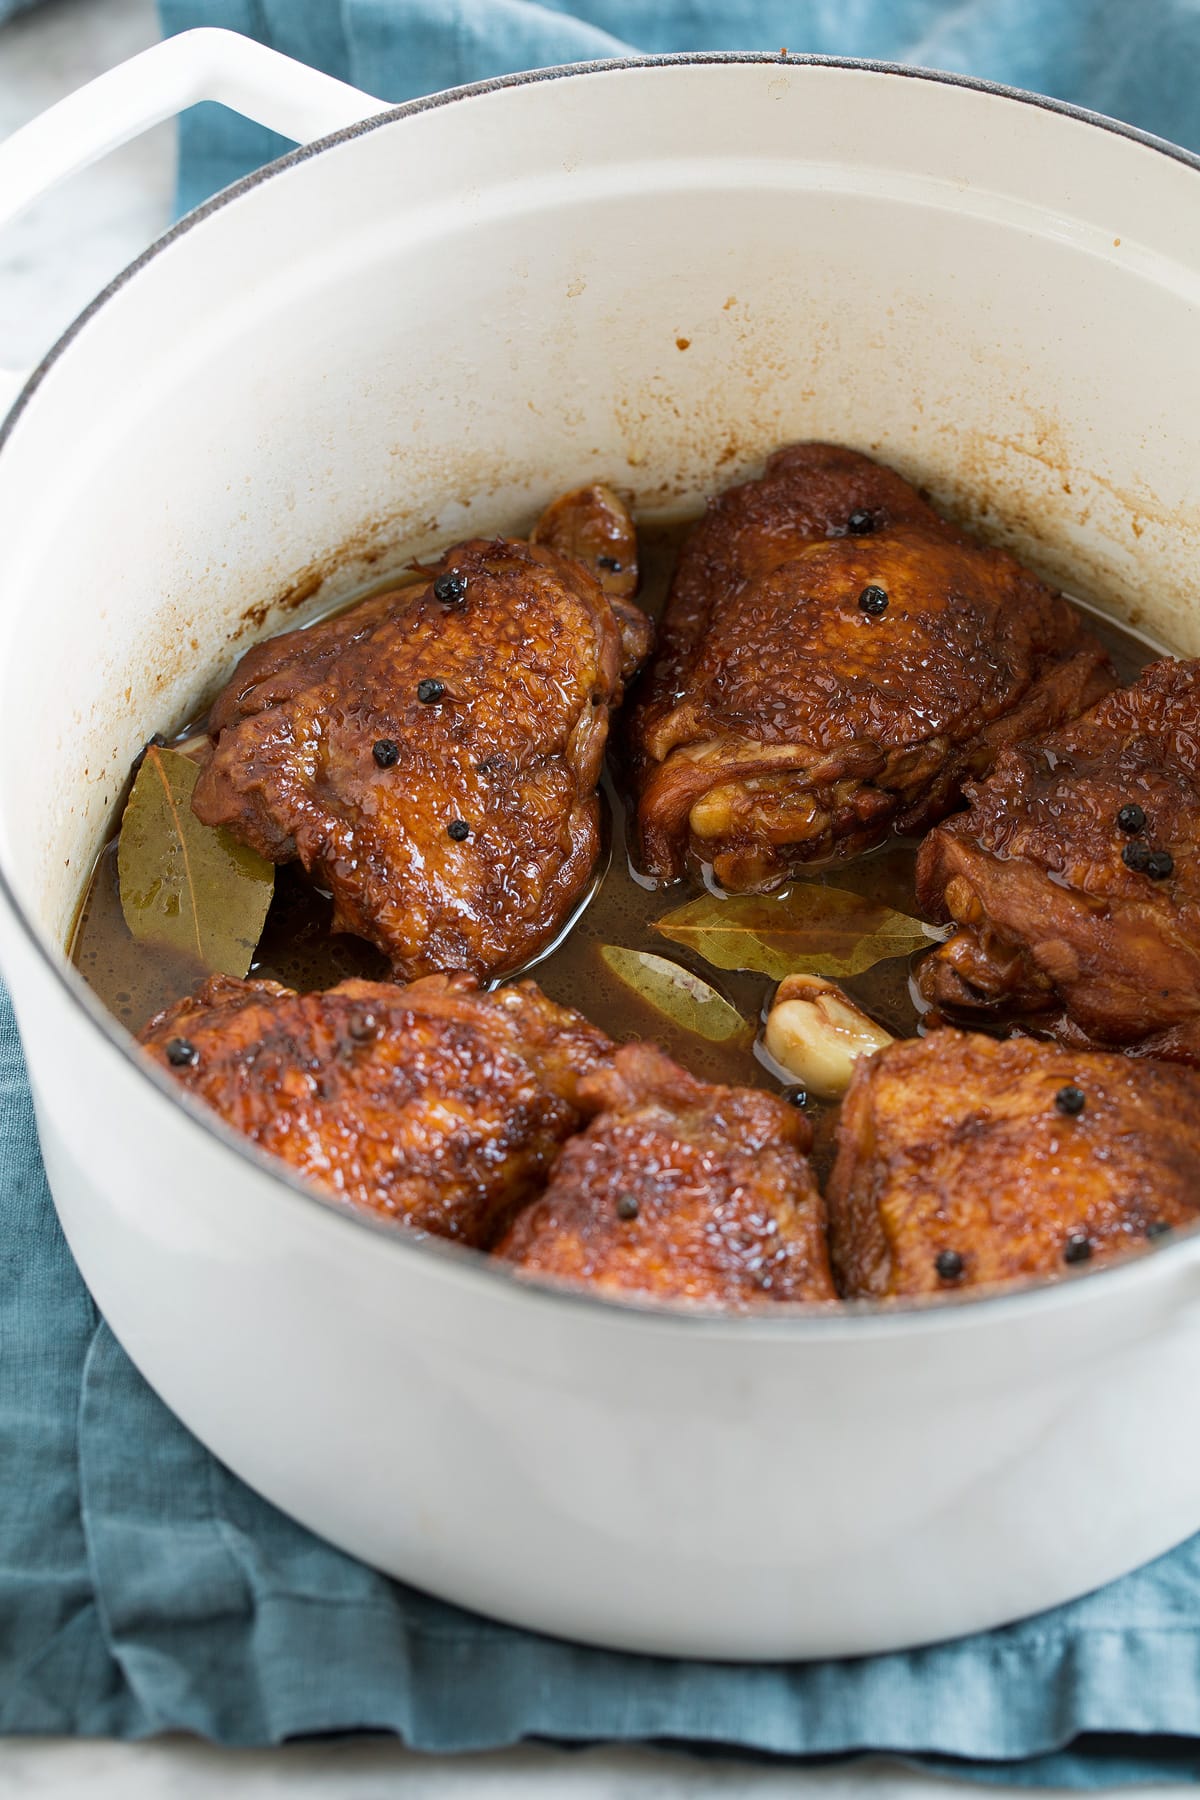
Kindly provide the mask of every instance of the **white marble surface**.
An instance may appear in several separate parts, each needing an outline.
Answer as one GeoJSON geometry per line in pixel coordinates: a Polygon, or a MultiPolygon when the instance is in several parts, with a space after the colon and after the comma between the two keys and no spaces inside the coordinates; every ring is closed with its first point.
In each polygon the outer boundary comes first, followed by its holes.
{"type": "MultiPolygon", "coordinates": [[[[169,221],[174,175],[174,126],[167,123],[125,146],[46,197],[0,235],[0,368],[19,369],[32,366],[86,302],[159,233],[169,221]]],[[[0,139],[100,72],[153,43],[158,35],[154,0],[52,0],[0,27],[0,139]]]]}
{"type": "MultiPolygon", "coordinates": [[[[172,1739],[137,1746],[25,1740],[0,1743],[0,1800],[61,1800],[86,1795],[88,1800],[207,1800],[216,1795],[236,1795],[238,1800],[267,1800],[284,1793],[314,1800],[454,1800],[538,1800],[555,1795],[567,1800],[870,1800],[981,1800],[1018,1790],[928,1779],[879,1760],[804,1772],[788,1764],[758,1765],[649,1750],[557,1752],[540,1746],[453,1759],[415,1756],[391,1744],[372,1742],[291,1746],[265,1752],[228,1752],[172,1739]]],[[[1119,1790],[1126,1800],[1166,1800],[1181,1789],[1156,1785],[1119,1790]]],[[[1021,1795],[1052,1792],[1023,1788],[1021,1795]]]]}
{"type": "MultiPolygon", "coordinates": [[[[878,1760],[807,1772],[792,1765],[704,1759],[654,1750],[592,1750],[575,1753],[536,1747],[458,1758],[418,1756],[391,1742],[312,1743],[262,1752],[229,1752],[175,1737],[137,1745],[12,1738],[0,1741],[0,1800],[60,1800],[85,1793],[90,1800],[196,1800],[232,1792],[247,1799],[287,1792],[325,1800],[378,1800],[401,1791],[412,1800],[526,1800],[527,1796],[567,1795],[572,1800],[777,1800],[802,1794],[810,1800],[951,1800],[1016,1790],[980,1789],[975,1784],[934,1781],[878,1760]]],[[[0,236],[0,367],[32,366],[84,303],[160,231],[170,217],[174,131],[163,125],[68,183],[0,236]]],[[[83,82],[153,41],[157,33],[154,0],[53,0],[0,29],[0,138],[83,82]]],[[[1173,1789],[1125,1789],[1146,1799],[1173,1789]]]]}

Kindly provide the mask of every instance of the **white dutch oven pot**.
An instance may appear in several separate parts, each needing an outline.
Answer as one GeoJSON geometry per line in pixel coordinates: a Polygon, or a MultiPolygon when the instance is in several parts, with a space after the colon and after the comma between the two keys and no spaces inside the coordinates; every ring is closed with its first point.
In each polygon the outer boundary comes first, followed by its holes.
{"type": "Polygon", "coordinates": [[[1200,650],[1194,579],[1200,553],[1200,184],[1194,159],[1110,123],[995,88],[860,64],[698,57],[549,71],[392,109],[224,33],[176,38],[87,89],[0,148],[0,219],[103,148],[196,99],[216,97],[297,138],[330,135],[228,191],[166,236],[75,323],[15,402],[0,448],[0,942],[23,1033],[50,1180],[72,1251],[124,1347],[172,1407],[234,1470],[302,1521],[374,1564],[457,1602],[558,1634],[642,1650],[750,1659],[867,1652],[985,1627],[1081,1593],[1200,1528],[1200,1242],[1189,1237],[1109,1271],[994,1300],[877,1315],[698,1318],[534,1291],[472,1254],[386,1232],[302,1192],[148,1070],[63,961],[75,905],[133,756],[149,733],[187,718],[255,635],[305,617],[409,549],[521,523],[552,493],[598,475],[635,490],[645,511],[691,505],[794,437],[836,438],[879,454],[1046,572],[1186,653],[1200,650]]]}

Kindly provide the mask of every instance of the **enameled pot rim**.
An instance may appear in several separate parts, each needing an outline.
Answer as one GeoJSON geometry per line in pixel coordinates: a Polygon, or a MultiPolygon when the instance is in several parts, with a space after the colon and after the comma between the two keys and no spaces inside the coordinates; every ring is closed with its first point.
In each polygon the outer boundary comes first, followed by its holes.
{"type": "MultiPolygon", "coordinates": [[[[1061,1278],[976,1296],[969,1293],[883,1305],[850,1301],[834,1312],[814,1307],[766,1306],[752,1314],[722,1313],[652,1303],[528,1281],[498,1259],[449,1241],[416,1234],[323,1196],[229,1127],[140,1052],[135,1040],[101,1004],[72,966],[48,948],[0,866],[0,894],[33,953],[111,1047],[159,1089],[194,1126],[346,1228],[373,1233],[380,1253],[440,1259],[446,1273],[446,1258],[464,1279],[499,1283],[527,1303],[622,1314],[641,1328],[772,1339],[852,1334],[857,1339],[923,1330],[962,1329],[971,1316],[991,1324],[1000,1308],[1011,1318],[1084,1298],[1081,1281],[1090,1295],[1153,1278],[1160,1257],[1176,1257],[1200,1231],[1200,1223],[1126,1259],[1095,1270],[1068,1271],[1061,1278]]],[[[258,186],[337,145],[427,111],[508,88],[634,70],[714,65],[768,65],[831,68],[957,87],[1057,114],[1126,139],[1200,172],[1200,156],[1131,125],[1068,102],[957,73],[866,59],[791,53],[700,52],[589,61],[503,76],[407,101],[291,151],[223,189],[177,222],[110,282],[73,320],[34,370],[0,427],[1,455],[19,419],[42,382],[98,311],[177,239],[258,186]]]]}

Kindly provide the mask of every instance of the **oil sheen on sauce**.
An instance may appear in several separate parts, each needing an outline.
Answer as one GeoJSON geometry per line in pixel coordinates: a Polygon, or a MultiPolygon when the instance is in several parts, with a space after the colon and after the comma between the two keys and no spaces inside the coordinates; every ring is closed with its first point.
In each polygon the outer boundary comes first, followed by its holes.
{"type": "MultiPolygon", "coordinates": [[[[604,783],[605,845],[591,897],[555,946],[527,970],[553,1000],[576,1007],[617,1040],[652,1038],[696,1074],[710,1080],[778,1088],[779,1082],[754,1052],[756,1035],[775,983],[762,975],[716,970],[694,951],[667,941],[653,923],[697,891],[687,882],[649,887],[631,871],[626,852],[626,809],[612,778],[604,783]],[[691,969],[735,1007],[747,1023],[744,1034],[715,1045],[677,1026],[609,972],[599,953],[606,943],[652,952],[691,969]]],[[[133,940],[119,905],[115,834],[97,862],[82,904],[71,946],[71,958],[104,1005],[135,1033],[160,1010],[192,990],[206,973],[187,959],[133,940]]],[[[291,864],[278,869],[275,896],[250,974],[302,990],[322,989],[350,977],[386,980],[389,968],[383,955],[362,939],[330,935],[332,903],[291,864]]],[[[858,892],[907,913],[916,913],[914,889],[915,842],[895,840],[853,862],[827,865],[802,879],[858,892]]],[[[862,1008],[897,1036],[913,1036],[920,1022],[910,992],[908,958],[887,960],[841,984],[862,1008]]],[[[676,556],[691,521],[640,528],[642,580],[639,602],[654,617],[661,612],[676,556]]],[[[1146,642],[1088,608],[1090,624],[1110,651],[1122,682],[1128,682],[1156,652],[1146,642]]],[[[835,1109],[809,1103],[822,1162],[835,1109]]],[[[203,721],[191,721],[179,736],[200,730],[203,721]]]]}

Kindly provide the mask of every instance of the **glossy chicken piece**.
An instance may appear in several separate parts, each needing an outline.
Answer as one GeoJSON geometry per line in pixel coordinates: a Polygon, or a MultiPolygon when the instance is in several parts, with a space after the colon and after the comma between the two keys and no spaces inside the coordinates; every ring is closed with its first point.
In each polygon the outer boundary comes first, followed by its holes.
{"type": "Polygon", "coordinates": [[[922,1039],[896,1043],[859,1065],[839,1118],[836,1159],[827,1190],[835,1278],[844,1297],[877,1299],[951,1292],[1026,1278],[1057,1276],[1145,1246],[1197,1217],[1200,1200],[1200,1079],[1192,1071],[1102,1053],[1074,1052],[1028,1039],[1003,1040],[945,1029],[922,1039]]]}
{"type": "MultiPolygon", "coordinates": [[[[638,549],[635,525],[625,503],[606,484],[595,484],[561,496],[547,507],[532,531],[530,542],[550,548],[561,556],[583,563],[594,575],[611,602],[632,601],[638,587],[638,549]]],[[[641,629],[640,621],[634,620],[635,628],[641,629]]]]}
{"type": "Polygon", "coordinates": [[[1157,1057],[1200,1062],[1200,663],[1166,660],[1147,668],[1133,685],[1110,695],[1073,725],[1005,750],[987,781],[967,787],[970,808],[932,833],[918,857],[918,896],[925,915],[955,922],[955,934],[919,966],[918,980],[926,1000],[952,1016],[1036,1015],[1037,1029],[1072,1044],[1121,1047],[1157,1057]]]}
{"type": "MultiPolygon", "coordinates": [[[[649,642],[650,624],[626,599],[610,600],[584,562],[536,542],[472,540],[451,550],[417,582],[366,601],[333,619],[262,643],[245,657],[211,713],[212,755],[196,786],[192,807],[203,823],[222,826],[275,862],[296,859],[335,900],[334,929],[365,937],[384,950],[401,978],[457,968],[488,979],[526,962],[553,941],[588,888],[600,849],[598,784],[612,709],[649,642]]],[[[623,558],[632,529],[627,513],[614,523],[606,490],[557,502],[582,555],[620,530],[623,558]]]]}
{"type": "Polygon", "coordinates": [[[613,1294],[686,1302],[712,1309],[741,1309],[763,1302],[831,1301],[834,1297],[824,1236],[824,1208],[804,1155],[812,1138],[808,1122],[793,1108],[768,1093],[699,1083],[651,1045],[633,1044],[620,1049],[612,1063],[580,1083],[583,1103],[599,1110],[586,1131],[567,1142],[544,1193],[519,1215],[497,1250],[525,1273],[593,1287],[613,1294]]]}
{"type": "Polygon", "coordinates": [[[984,548],[940,519],[900,475],[856,452],[825,444],[797,444],[773,455],[762,478],[731,490],[712,503],[682,552],[651,668],[639,692],[631,727],[631,768],[638,801],[638,860],[646,873],[677,878],[688,863],[710,865],[719,884],[736,891],[771,888],[807,862],[858,854],[892,830],[917,833],[956,805],[963,777],[986,770],[1001,743],[1074,716],[1113,684],[1107,656],[1068,604],[1002,551],[984,548]]]}
{"type": "Polygon", "coordinates": [[[562,1141],[583,1122],[577,1094],[581,1079],[604,1063],[614,1046],[579,1014],[552,1004],[531,981],[483,994],[462,974],[424,978],[407,987],[351,979],[323,993],[300,995],[275,983],[213,976],[193,995],[161,1014],[140,1034],[147,1051],[194,1096],[214,1109],[225,1122],[322,1191],[375,1214],[475,1246],[487,1245],[515,1209],[537,1191],[562,1141]]]}

